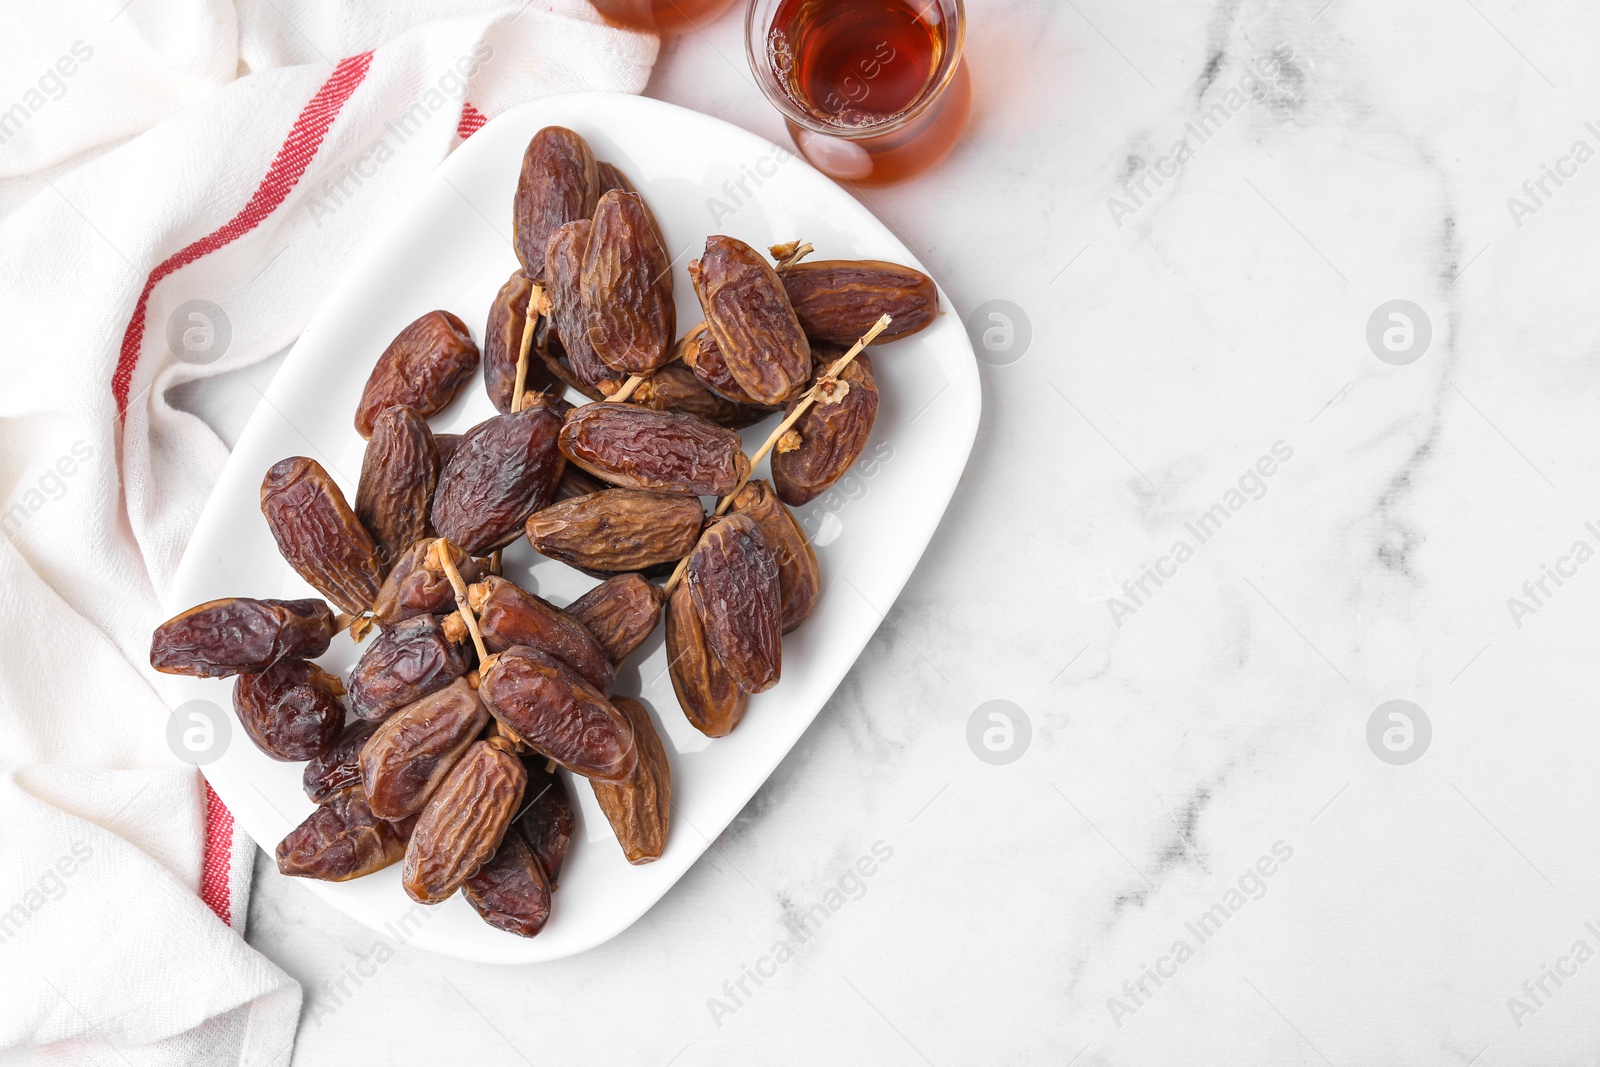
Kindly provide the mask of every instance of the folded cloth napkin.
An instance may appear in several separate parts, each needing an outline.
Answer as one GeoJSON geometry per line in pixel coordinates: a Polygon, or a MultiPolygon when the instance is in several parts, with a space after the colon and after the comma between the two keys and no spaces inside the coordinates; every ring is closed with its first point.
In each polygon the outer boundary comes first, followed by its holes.
{"type": "Polygon", "coordinates": [[[243,941],[252,848],[196,772],[178,761],[164,739],[168,712],[150,685],[149,632],[165,615],[161,598],[227,451],[208,425],[168,401],[174,388],[248,365],[291,345],[352,253],[421,178],[488,117],[533,97],[574,90],[640,91],[655,59],[656,39],[609,28],[582,0],[500,3],[429,0],[377,5],[350,0],[0,0],[0,456],[0,1004],[0,1050],[31,1045],[35,1062],[85,1064],[288,1064],[301,1005],[299,985],[243,941]],[[201,328],[201,359],[183,332],[201,328]]]}

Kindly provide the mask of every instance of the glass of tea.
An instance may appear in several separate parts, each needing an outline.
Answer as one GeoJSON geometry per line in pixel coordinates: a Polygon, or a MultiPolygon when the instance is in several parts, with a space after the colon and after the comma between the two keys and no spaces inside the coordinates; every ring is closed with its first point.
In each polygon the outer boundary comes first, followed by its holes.
{"type": "Polygon", "coordinates": [[[750,66],[761,89],[782,115],[799,152],[818,169],[838,179],[869,185],[893,183],[921,172],[943,159],[959,139],[970,109],[971,85],[962,52],[964,29],[963,0],[750,0],[746,16],[746,47],[750,66]]]}

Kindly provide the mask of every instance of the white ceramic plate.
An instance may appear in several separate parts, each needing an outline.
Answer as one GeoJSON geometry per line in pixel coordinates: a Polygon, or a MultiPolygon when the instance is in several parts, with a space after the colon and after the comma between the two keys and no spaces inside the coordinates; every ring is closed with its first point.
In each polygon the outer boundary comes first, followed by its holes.
{"type": "MultiPolygon", "coordinates": [[[[280,557],[257,505],[260,481],[271,463],[297,453],[319,459],[352,500],[365,446],[351,425],[358,397],[377,356],[401,327],[430,308],[458,313],[480,342],[491,300],[516,263],[510,242],[512,200],[524,147],[538,128],[558,123],[584,134],[599,157],[623,168],[650,204],[670,246],[680,329],[702,320],[685,268],[712,232],[734,235],[759,248],[797,237],[813,242],[817,258],[877,258],[917,265],[910,251],[849,195],[788,151],[722,121],[653,100],[612,94],[579,94],[534,102],[491,121],[447,158],[335,289],[288,357],[235,449],[191,540],[173,585],[170,612],[220,596],[299,597],[316,595],[280,557]]],[[[963,468],[979,423],[980,395],[975,358],[962,324],[941,292],[942,313],[931,327],[907,340],[871,349],[882,402],[871,441],[854,471],[798,513],[816,542],[825,588],[811,619],[785,639],[782,683],[752,700],[748,714],[731,736],[711,742],[691,727],[679,709],[667,673],[660,629],[618,674],[616,692],[638,695],[655,716],[671,758],[674,811],[668,846],[659,861],[635,868],[626,862],[586,782],[571,780],[580,820],[547,928],[532,940],[490,929],[459,896],[432,909],[412,904],[399,885],[398,866],[345,884],[304,881],[307,888],[371,928],[431,951],[482,962],[515,964],[561,958],[599,945],[629,927],[683,875],[774,770],[834,691],[899,594],[942,516],[963,468]]],[[[302,765],[269,760],[235,727],[229,747],[203,770],[239,822],[267,852],[314,809],[301,790],[302,765]]],[[[595,581],[559,563],[538,557],[524,540],[506,551],[506,574],[558,604],[569,603],[595,581]]],[[[454,404],[431,420],[436,431],[460,432],[494,413],[477,376],[454,404]]],[[[172,706],[202,698],[231,711],[231,681],[167,678],[165,695],[172,706]]],[[[342,634],[321,662],[345,676],[358,651],[342,634]]],[[[763,441],[775,419],[745,431],[747,449],[763,441]]]]}

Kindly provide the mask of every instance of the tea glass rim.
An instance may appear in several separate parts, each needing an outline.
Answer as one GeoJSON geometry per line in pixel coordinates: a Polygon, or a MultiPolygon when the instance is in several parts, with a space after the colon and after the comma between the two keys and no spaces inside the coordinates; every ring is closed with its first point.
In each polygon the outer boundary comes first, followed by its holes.
{"type": "Polygon", "coordinates": [[[784,0],[748,0],[745,18],[745,47],[748,63],[758,86],[769,101],[788,121],[807,130],[846,140],[855,140],[882,135],[897,129],[914,120],[943,96],[961,65],[965,32],[964,0],[929,0],[928,6],[938,5],[953,12],[953,26],[937,77],[930,82],[911,106],[878,122],[856,127],[843,127],[825,123],[798,107],[778,85],[767,57],[766,43],[771,26],[770,17],[784,0]],[[767,26],[757,29],[758,9],[767,8],[767,26]]]}

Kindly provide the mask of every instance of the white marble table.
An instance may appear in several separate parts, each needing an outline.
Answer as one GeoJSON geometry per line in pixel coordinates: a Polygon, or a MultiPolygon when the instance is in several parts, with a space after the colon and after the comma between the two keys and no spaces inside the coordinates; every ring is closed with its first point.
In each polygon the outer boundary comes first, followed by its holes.
{"type": "MultiPolygon", "coordinates": [[[[633,929],[587,956],[508,971],[374,947],[378,940],[260,862],[249,940],[304,983],[308,1002],[295,1062],[728,1064],[1504,1064],[1593,1062],[1600,991],[1595,702],[1600,611],[1597,299],[1600,276],[1600,77],[1590,56],[1600,16],[1577,2],[1311,0],[1304,4],[970,0],[975,113],[968,139],[937,173],[863,197],[936,272],[963,316],[990,300],[1015,304],[1032,337],[984,367],[985,420],[962,487],[914,579],[841,689],[774,778],[685,880],[633,929]],[[1032,738],[1014,763],[989,764],[968,745],[969,718],[996,699],[1023,709],[1032,738]],[[1411,301],[1432,327],[1425,352],[1416,311],[1385,361],[1368,344],[1369,318],[1393,300],[1411,301]],[[1421,708],[1402,719],[1368,723],[1392,699],[1421,708]]],[[[737,14],[667,47],[649,91],[777,138],[782,126],[747,79],[737,14]]],[[[231,437],[255,394],[237,379],[195,402],[231,437]]]]}

